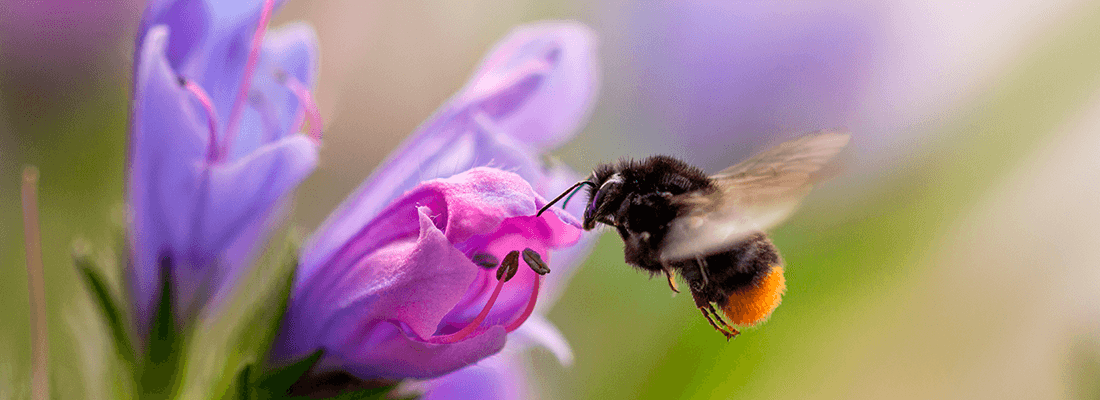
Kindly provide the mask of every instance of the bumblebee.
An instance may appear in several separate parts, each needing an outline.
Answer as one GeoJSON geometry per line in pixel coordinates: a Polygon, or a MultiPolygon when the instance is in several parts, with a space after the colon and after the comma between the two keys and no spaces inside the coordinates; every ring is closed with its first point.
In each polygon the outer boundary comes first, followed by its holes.
{"type": "Polygon", "coordinates": [[[664,273],[673,292],[679,292],[674,276],[679,274],[688,285],[697,307],[711,325],[729,340],[741,333],[733,326],[751,326],[766,320],[779,304],[786,289],[781,256],[764,231],[779,224],[795,210],[814,182],[817,172],[847,145],[850,135],[844,132],[824,131],[785,142],[711,176],[706,175],[702,170],[676,158],[660,155],[599,165],[587,179],[576,184],[543,207],[540,213],[582,186],[587,186],[588,201],[583,218],[583,229],[590,230],[601,224],[613,227],[623,240],[626,263],[652,274],[664,273]]]}

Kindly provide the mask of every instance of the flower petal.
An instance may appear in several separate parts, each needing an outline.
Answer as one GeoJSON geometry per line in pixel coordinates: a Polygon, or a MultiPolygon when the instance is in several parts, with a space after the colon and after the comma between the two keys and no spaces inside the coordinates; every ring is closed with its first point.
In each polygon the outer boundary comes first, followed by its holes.
{"type": "MultiPolygon", "coordinates": [[[[316,166],[318,154],[317,144],[303,135],[294,135],[264,146],[230,164],[218,164],[210,167],[210,184],[201,213],[193,215],[196,235],[190,239],[189,243],[201,250],[215,254],[237,238],[253,223],[264,223],[272,215],[275,205],[308,176],[316,166]]],[[[243,263],[235,263],[229,267],[241,267],[243,263]]],[[[252,249],[255,244],[250,244],[245,248],[252,249]]],[[[267,232],[257,232],[264,236],[267,232]]]]}
{"type": "Polygon", "coordinates": [[[303,23],[295,23],[267,32],[253,77],[249,105],[245,108],[240,125],[240,130],[234,140],[229,159],[242,157],[262,145],[284,137],[301,124],[303,116],[299,100],[283,81],[282,74],[291,77],[311,88],[316,78],[318,38],[312,27],[303,23]]]}
{"type": "Polygon", "coordinates": [[[496,124],[522,142],[539,149],[553,148],[571,139],[590,110],[596,96],[598,87],[598,72],[595,55],[595,34],[585,26],[575,22],[543,22],[516,28],[492,50],[466,88],[462,90],[453,103],[456,107],[479,110],[495,120],[496,124]]]}
{"type": "MultiPolygon", "coordinates": [[[[150,1],[146,9],[137,36],[136,50],[140,53],[149,30],[155,26],[162,25],[167,26],[168,31],[172,33],[166,52],[168,61],[174,70],[183,71],[188,63],[194,59],[195,54],[202,51],[200,45],[211,29],[210,24],[210,14],[205,1],[193,0],[177,0],[173,1],[150,1]]],[[[135,62],[143,58],[135,57],[135,62]]]]}
{"type": "MultiPolygon", "coordinates": [[[[410,205],[427,206],[445,229],[448,240],[454,243],[468,240],[475,236],[495,232],[505,220],[514,216],[532,216],[545,202],[534,193],[528,183],[515,174],[488,168],[476,168],[451,178],[423,183],[386,208],[376,219],[359,226],[341,224],[346,230],[337,234],[330,232],[323,238],[314,237],[303,247],[302,260],[297,279],[301,285],[314,286],[308,282],[323,264],[327,275],[332,273],[333,264],[342,265],[343,260],[361,257],[398,235],[408,235],[412,223],[410,205]],[[314,255],[318,248],[339,249],[331,258],[322,260],[314,255]],[[328,243],[333,237],[346,238],[339,243],[328,243]],[[378,232],[380,226],[386,228],[386,233],[378,232]]],[[[577,239],[574,237],[558,238],[562,243],[577,239]]],[[[543,221],[552,221],[557,219],[542,217],[543,221]]],[[[560,230],[560,226],[547,226],[551,229],[560,230]]]]}
{"type": "Polygon", "coordinates": [[[434,223],[431,215],[435,213],[431,208],[415,206],[418,200],[432,201],[425,196],[414,196],[363,229],[360,239],[346,244],[338,261],[325,266],[324,274],[300,274],[284,329],[289,338],[281,342],[297,347],[283,352],[287,358],[294,358],[323,346],[336,357],[340,354],[354,353],[361,334],[351,335],[356,332],[373,329],[381,320],[405,324],[419,339],[427,339],[433,334],[440,319],[454,306],[477,273],[477,269],[462,252],[456,250],[434,223]]]}
{"type": "MultiPolygon", "coordinates": [[[[222,118],[219,130],[224,136],[227,120],[236,97],[250,50],[251,41],[259,22],[264,4],[264,0],[246,0],[242,1],[217,1],[207,3],[212,27],[199,52],[186,64],[187,68],[180,70],[182,74],[196,81],[207,90],[217,111],[222,118]]],[[[276,1],[274,9],[278,9],[283,1],[276,1]]]]}
{"type": "Polygon", "coordinates": [[[574,356],[571,347],[561,332],[549,321],[542,315],[534,314],[516,331],[518,338],[527,344],[539,345],[551,351],[558,360],[561,365],[567,367],[573,364],[574,356]]]}
{"type": "Polygon", "coordinates": [[[339,361],[340,369],[347,371],[360,378],[395,379],[413,378],[422,379],[438,377],[458,370],[469,365],[471,361],[483,359],[499,352],[505,345],[506,330],[501,326],[494,326],[476,336],[456,343],[443,345],[417,341],[401,333],[396,326],[384,323],[380,328],[372,330],[370,345],[361,345],[354,348],[357,352],[346,355],[348,359],[339,361]]]}
{"type": "Polygon", "coordinates": [[[442,377],[420,384],[427,389],[420,399],[425,400],[457,400],[468,399],[491,400],[516,400],[528,398],[527,379],[522,361],[517,359],[515,355],[502,353],[483,360],[475,364],[442,377]]]}
{"type": "Polygon", "coordinates": [[[181,88],[165,54],[169,42],[168,27],[159,26],[151,28],[143,41],[135,77],[130,149],[130,167],[127,191],[130,212],[133,217],[130,236],[131,246],[135,249],[131,282],[137,315],[150,316],[153,299],[157,290],[157,259],[163,251],[169,250],[182,242],[189,223],[187,216],[194,207],[201,167],[197,160],[202,160],[209,142],[205,116],[188,93],[181,88]]]}

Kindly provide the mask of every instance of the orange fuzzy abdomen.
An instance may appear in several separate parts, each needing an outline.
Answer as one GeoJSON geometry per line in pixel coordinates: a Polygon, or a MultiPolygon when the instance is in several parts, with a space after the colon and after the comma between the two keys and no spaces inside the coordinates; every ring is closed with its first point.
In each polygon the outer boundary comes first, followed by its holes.
{"type": "Polygon", "coordinates": [[[782,295],[786,290],[782,267],[777,265],[772,267],[769,273],[753,284],[730,293],[726,305],[721,309],[732,325],[749,326],[754,325],[767,319],[775,308],[780,304],[782,295]]]}

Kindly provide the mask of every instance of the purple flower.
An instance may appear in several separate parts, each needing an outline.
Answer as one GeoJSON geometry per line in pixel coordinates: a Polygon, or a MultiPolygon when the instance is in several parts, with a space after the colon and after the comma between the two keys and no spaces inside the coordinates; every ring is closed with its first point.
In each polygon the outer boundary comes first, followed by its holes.
{"type": "Polygon", "coordinates": [[[512,280],[497,280],[497,270],[485,267],[505,264],[508,252],[530,249],[550,263],[550,250],[569,246],[578,240],[581,232],[577,220],[564,211],[533,216],[546,203],[519,175],[481,166],[453,177],[425,182],[394,201],[334,254],[321,272],[299,279],[275,355],[282,359],[294,359],[321,347],[327,352],[315,371],[345,370],[361,378],[428,378],[448,373],[499,351],[504,346],[506,333],[516,330],[534,310],[542,277],[531,268],[521,267],[512,280]]]}
{"type": "MultiPolygon", "coordinates": [[[[537,218],[532,215],[545,201],[581,178],[577,173],[558,163],[545,168],[536,157],[573,136],[590,109],[596,93],[597,81],[593,34],[576,23],[537,23],[516,29],[487,56],[471,81],[402,145],[312,236],[303,248],[291,305],[273,356],[284,362],[324,347],[323,370],[345,370],[361,378],[432,378],[451,372],[499,351],[505,344],[505,333],[513,330],[547,332],[544,337],[561,337],[540,315],[547,302],[534,299],[553,297],[591,246],[595,236],[581,235],[573,215],[560,209],[537,218]],[[525,267],[504,287],[495,302],[490,300],[496,284],[495,273],[476,266],[471,260],[486,253],[501,261],[508,251],[529,248],[540,254],[552,270],[539,294],[537,274],[525,267]],[[450,193],[462,193],[469,201],[458,201],[450,193]],[[430,180],[468,171],[444,180],[430,180]],[[550,326],[543,330],[532,330],[531,326],[550,326]],[[580,243],[564,250],[580,237],[580,243]]],[[[569,209],[576,215],[583,205],[576,202],[569,209]]],[[[556,348],[569,350],[562,339],[556,348]]]]}
{"type": "Polygon", "coordinates": [[[859,113],[863,96],[873,77],[873,58],[884,34],[882,8],[854,2],[797,3],[793,2],[630,2],[608,7],[607,13],[625,18],[620,52],[628,52],[633,70],[619,75],[617,87],[630,88],[630,108],[623,119],[637,140],[627,144],[635,154],[663,153],[682,156],[712,172],[725,168],[783,136],[829,128],[858,128],[864,119],[859,113]]]}
{"type": "Polygon", "coordinates": [[[0,5],[0,57],[3,61],[4,93],[17,93],[16,88],[34,93],[19,100],[19,106],[28,101],[44,102],[46,106],[59,107],[58,101],[73,102],[86,100],[78,94],[92,86],[105,75],[110,75],[123,66],[120,57],[114,57],[118,49],[131,39],[128,35],[137,21],[142,2],[132,0],[119,0],[107,2],[69,1],[64,2],[46,1],[3,1],[0,5]]]}
{"type": "Polygon", "coordinates": [[[270,33],[265,30],[275,6],[274,1],[210,2],[182,0],[150,3],[139,31],[135,61],[129,161],[128,199],[131,215],[131,287],[139,330],[147,327],[158,289],[158,266],[165,262],[172,267],[176,309],[181,318],[190,317],[238,275],[280,216],[280,200],[314,169],[320,137],[320,122],[309,94],[316,70],[316,38],[310,27],[298,23],[270,33]],[[312,137],[296,134],[307,117],[312,137]]]}

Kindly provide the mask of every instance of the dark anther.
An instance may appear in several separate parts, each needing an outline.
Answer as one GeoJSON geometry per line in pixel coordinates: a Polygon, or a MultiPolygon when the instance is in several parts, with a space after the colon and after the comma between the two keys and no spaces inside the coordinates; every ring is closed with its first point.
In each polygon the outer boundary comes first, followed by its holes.
{"type": "Polygon", "coordinates": [[[177,76],[177,81],[180,86],[186,86],[187,82],[187,80],[185,77],[181,76],[177,76]]]}
{"type": "Polygon", "coordinates": [[[255,106],[261,105],[265,103],[265,98],[263,95],[263,93],[257,90],[251,90],[248,95],[248,99],[249,103],[255,106]]]}
{"type": "Polygon", "coordinates": [[[487,269],[492,269],[496,268],[499,263],[499,261],[496,257],[491,254],[485,253],[476,253],[471,259],[472,262],[481,267],[487,269]]]}
{"type": "Polygon", "coordinates": [[[528,247],[523,250],[523,259],[535,272],[541,275],[544,275],[550,272],[548,265],[543,261],[538,253],[528,247]]]}
{"type": "Polygon", "coordinates": [[[497,271],[497,278],[506,282],[514,276],[518,270],[519,251],[510,251],[505,257],[497,271]]]}

